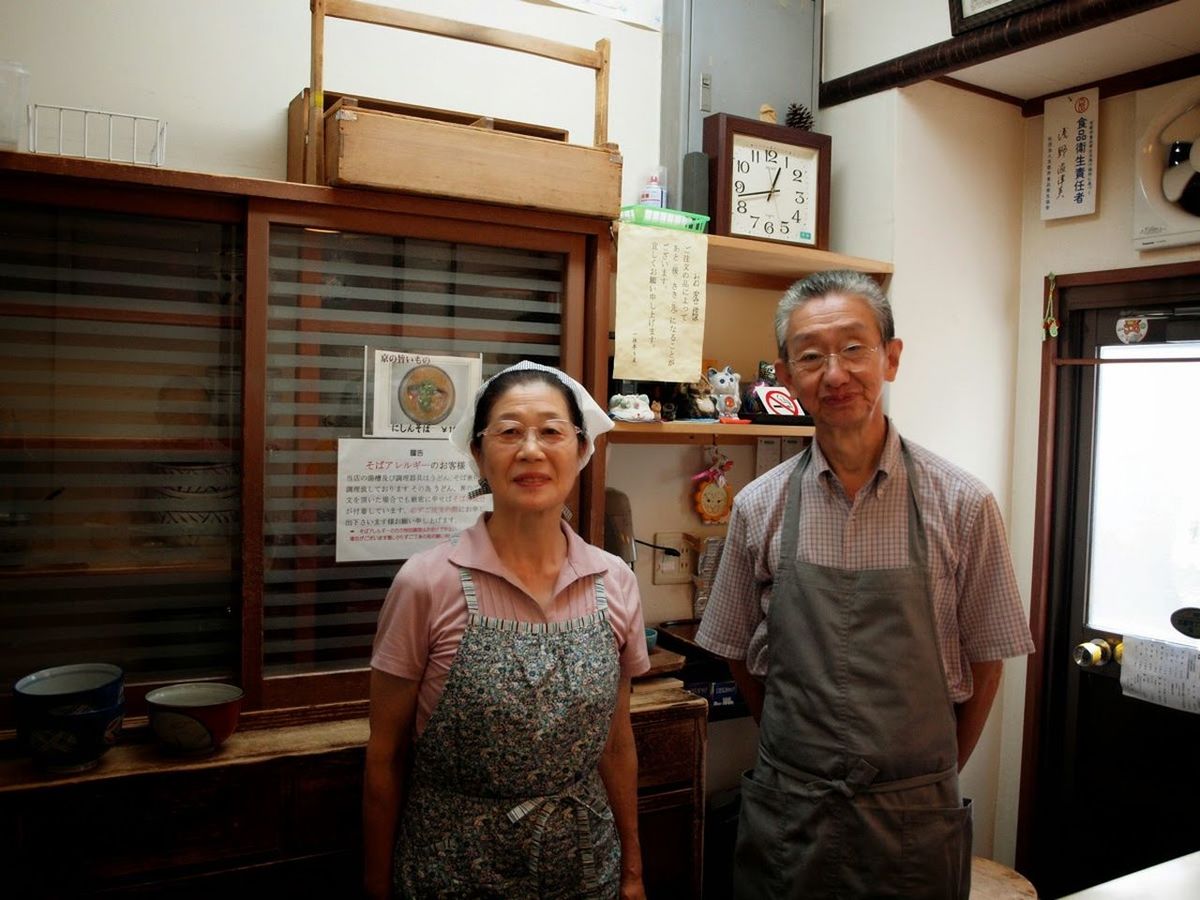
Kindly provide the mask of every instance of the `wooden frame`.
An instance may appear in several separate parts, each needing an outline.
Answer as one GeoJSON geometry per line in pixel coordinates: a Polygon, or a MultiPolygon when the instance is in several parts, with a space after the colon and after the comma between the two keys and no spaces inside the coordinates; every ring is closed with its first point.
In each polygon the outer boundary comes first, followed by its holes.
{"type": "MultiPolygon", "coordinates": [[[[970,32],[820,83],[819,106],[825,108],[883,91],[924,81],[1039,45],[1170,3],[1175,0],[1124,0],[1120,4],[1102,0],[1056,0],[1003,20],[984,25],[970,32]]],[[[1146,69],[1136,87],[1122,86],[1123,90],[1136,89],[1185,77],[1175,65],[1146,69]]],[[[1066,88],[1055,95],[1070,92],[1066,88]]],[[[1040,102],[1035,114],[1041,114],[1040,102]]]]}
{"type": "Polygon", "coordinates": [[[818,153],[815,217],[816,233],[813,243],[780,240],[765,236],[736,235],[744,238],[824,251],[829,247],[829,208],[831,136],[740,117],[719,113],[705,118],[703,129],[703,148],[709,159],[709,179],[710,207],[713,211],[710,228],[713,235],[731,236],[732,209],[730,199],[730,190],[733,183],[733,147],[735,136],[742,135],[814,150],[818,153]]]}
{"type": "MultiPolygon", "coordinates": [[[[1069,553],[1071,548],[1053,545],[1056,519],[1064,514],[1055,504],[1056,487],[1067,476],[1070,462],[1062,452],[1065,413],[1060,409],[1060,368],[1083,361],[1060,356],[1060,351],[1071,347],[1068,322],[1070,313],[1081,309],[1122,307],[1141,302],[1158,302],[1191,296],[1195,293],[1185,280],[1200,275],[1200,261],[1056,276],[1054,288],[1058,296],[1058,317],[1064,324],[1057,339],[1044,341],[1041,356],[1041,383],[1030,604],[1030,627],[1036,650],[1027,659],[1024,722],[1015,867],[1024,874],[1035,874],[1037,843],[1035,828],[1039,817],[1040,755],[1047,718],[1049,665],[1046,654],[1052,650],[1056,561],[1069,553]],[[1071,293],[1086,287],[1086,298],[1071,298],[1071,293]]],[[[1048,279],[1043,279],[1043,306],[1052,287],[1048,279]]]]}
{"type": "Polygon", "coordinates": [[[991,0],[990,4],[979,0],[949,0],[949,13],[952,34],[956,36],[972,29],[1008,18],[1013,15],[1047,4],[1056,0],[991,0]],[[982,6],[986,7],[975,13],[968,12],[968,8],[982,6]]]}
{"type": "MultiPolygon", "coordinates": [[[[560,341],[562,367],[581,380],[588,379],[586,333],[589,308],[607,308],[611,268],[609,222],[593,218],[436,199],[397,194],[177,172],[103,162],[0,152],[0,199],[45,205],[240,224],[245,228],[245,279],[243,424],[241,436],[242,492],[241,596],[242,602],[241,681],[246,694],[242,727],[268,727],[362,715],[366,702],[367,669],[359,669],[265,677],[263,662],[264,525],[267,396],[265,390],[270,228],[275,224],[425,237],[438,240],[562,253],[564,260],[560,341]]],[[[159,684],[138,682],[127,686],[128,716],[144,715],[144,693],[159,684]]],[[[581,532],[592,518],[591,493],[583,485],[572,503],[581,532]]],[[[11,720],[10,698],[0,694],[0,734],[11,720]]]]}
{"type": "Polygon", "coordinates": [[[289,112],[290,134],[295,135],[298,119],[304,120],[304,140],[289,148],[289,172],[302,166],[304,182],[354,185],[549,209],[616,219],[620,205],[621,160],[616,147],[608,142],[609,41],[601,38],[591,50],[528,35],[399,10],[357,0],[311,0],[311,72],[305,112],[289,112]],[[381,110],[379,101],[361,105],[345,96],[332,108],[324,95],[324,25],[327,17],[385,26],[516,51],[595,70],[594,146],[570,145],[558,138],[561,131],[509,122],[498,128],[493,119],[440,110],[428,111],[401,104],[381,110]]]}

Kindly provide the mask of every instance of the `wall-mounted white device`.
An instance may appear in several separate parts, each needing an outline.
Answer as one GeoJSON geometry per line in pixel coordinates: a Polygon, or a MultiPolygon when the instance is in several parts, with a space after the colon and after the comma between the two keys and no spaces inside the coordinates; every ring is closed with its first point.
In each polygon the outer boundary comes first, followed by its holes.
{"type": "Polygon", "coordinates": [[[1135,249],[1142,250],[1200,243],[1200,216],[1193,215],[1177,202],[1171,202],[1164,192],[1164,176],[1169,166],[1168,158],[1174,142],[1200,142],[1200,76],[1136,92],[1135,104],[1134,193],[1133,240],[1135,249]]]}

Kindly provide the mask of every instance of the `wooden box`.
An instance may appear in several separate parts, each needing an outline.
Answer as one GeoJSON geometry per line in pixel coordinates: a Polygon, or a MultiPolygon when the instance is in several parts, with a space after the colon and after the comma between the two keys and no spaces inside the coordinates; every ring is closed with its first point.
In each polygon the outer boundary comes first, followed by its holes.
{"type": "Polygon", "coordinates": [[[331,185],[364,187],[511,205],[615,219],[619,217],[622,161],[616,145],[607,142],[608,41],[599,41],[595,50],[566,46],[533,37],[344,0],[313,2],[313,83],[289,105],[288,177],[292,180],[331,185]],[[566,143],[567,133],[558,129],[364,98],[359,99],[323,93],[323,23],[326,16],[351,19],[527,52],[596,70],[595,147],[566,143]]]}

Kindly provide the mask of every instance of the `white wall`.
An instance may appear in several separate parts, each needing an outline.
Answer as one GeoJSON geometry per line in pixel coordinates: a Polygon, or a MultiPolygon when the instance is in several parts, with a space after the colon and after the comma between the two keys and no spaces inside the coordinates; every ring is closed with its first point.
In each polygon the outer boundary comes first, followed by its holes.
{"type": "MultiPolygon", "coordinates": [[[[1134,125],[1135,94],[1128,93],[1100,102],[1097,211],[1091,215],[1043,222],[1040,217],[1042,117],[1028,118],[1024,124],[1025,161],[1022,189],[1023,208],[1012,461],[1011,529],[1013,550],[1020,586],[1024,592],[1031,589],[1040,385],[1041,323],[1044,314],[1043,279],[1048,273],[1065,274],[1167,264],[1200,259],[1200,245],[1142,252],[1133,249],[1134,150],[1138,137],[1134,125]]],[[[1005,732],[1005,756],[1000,775],[1005,809],[1011,813],[1014,830],[1019,769],[1019,741],[1010,753],[1009,740],[1018,736],[1005,732]]],[[[1023,692],[1012,678],[1004,686],[1006,730],[1010,713],[1023,704],[1023,692]]],[[[1161,96],[1178,89],[1178,84],[1153,89],[1161,96]]]]}
{"type": "Polygon", "coordinates": [[[824,0],[822,20],[823,35],[822,80],[828,81],[951,38],[948,2],[942,0],[824,0]]]}
{"type": "MultiPolygon", "coordinates": [[[[286,168],[286,107],[309,80],[310,17],[308,0],[0,0],[0,59],[20,60],[31,72],[31,101],[38,103],[92,108],[162,118],[168,122],[167,168],[283,180],[286,168]]],[[[574,143],[592,142],[595,78],[591,70],[495,48],[339,20],[327,20],[325,40],[325,89],[567,128],[574,143]]],[[[590,49],[603,36],[612,41],[608,139],[619,144],[624,158],[623,202],[635,202],[641,181],[658,160],[661,34],[573,10],[517,0],[376,0],[400,8],[531,34],[590,49]]]]}
{"type": "MultiPolygon", "coordinates": [[[[1016,341],[1023,154],[1021,118],[1015,107],[933,83],[878,94],[822,111],[822,128],[833,135],[832,232],[836,251],[893,261],[895,271],[888,290],[904,347],[897,379],[889,391],[888,408],[901,433],[973,472],[991,488],[1008,520],[1016,341]]],[[[1010,722],[1010,705],[999,699],[962,781],[963,792],[975,801],[975,853],[992,856],[997,823],[1008,815],[998,806],[1003,738],[1015,727],[1019,760],[1020,702],[1015,723],[1010,722]]],[[[1023,663],[1010,665],[1005,682],[1023,682],[1023,663]]]]}

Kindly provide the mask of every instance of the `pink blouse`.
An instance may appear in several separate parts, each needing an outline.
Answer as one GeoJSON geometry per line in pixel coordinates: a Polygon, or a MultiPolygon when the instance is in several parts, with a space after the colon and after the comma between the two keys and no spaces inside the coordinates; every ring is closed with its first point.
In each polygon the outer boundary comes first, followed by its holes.
{"type": "Polygon", "coordinates": [[[594,575],[603,575],[608,599],[608,618],[618,650],[622,677],[635,677],[649,668],[640,597],[634,573],[619,558],[586,543],[563,522],[562,528],[568,542],[567,556],[554,589],[554,599],[550,609],[544,610],[517,585],[517,580],[497,556],[482,515],[474,525],[462,532],[457,543],[446,542],[412,556],[397,573],[380,613],[371,662],[373,668],[398,677],[420,681],[415,729],[420,735],[436,707],[467,624],[467,610],[459,575],[460,567],[472,570],[481,615],[530,623],[565,621],[586,615],[595,609],[594,575]]]}

